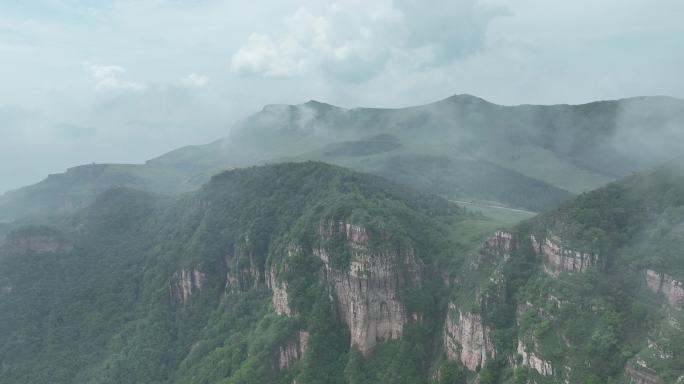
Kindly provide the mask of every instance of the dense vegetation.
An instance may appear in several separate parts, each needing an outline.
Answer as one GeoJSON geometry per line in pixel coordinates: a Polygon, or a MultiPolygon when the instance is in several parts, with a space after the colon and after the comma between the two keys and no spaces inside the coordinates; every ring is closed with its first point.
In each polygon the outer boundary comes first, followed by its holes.
{"type": "MultiPolygon", "coordinates": [[[[482,233],[492,231],[497,224],[435,195],[424,194],[375,176],[316,162],[280,164],[227,171],[214,176],[200,190],[171,198],[119,186],[100,194],[92,205],[71,215],[34,218],[0,226],[0,378],[0,383],[293,383],[480,383],[484,384],[561,383],[630,383],[630,369],[662,383],[676,383],[684,374],[684,317],[680,304],[670,302],[646,283],[646,270],[682,282],[684,276],[684,165],[678,160],[585,194],[510,229],[515,240],[507,253],[483,244],[482,233]],[[414,249],[421,275],[420,283],[405,278],[395,292],[408,314],[421,314],[403,325],[401,338],[381,341],[366,355],[351,343],[350,328],[340,314],[330,273],[348,273],[360,256],[343,232],[321,233],[333,223],[351,223],[367,231],[369,252],[380,262],[380,255],[405,255],[414,249]],[[461,312],[478,314],[496,354],[472,371],[446,356],[442,332],[449,304],[461,312]],[[551,238],[570,250],[597,256],[597,263],[583,272],[558,271],[533,245],[530,235],[537,239],[551,238]],[[276,315],[272,300],[274,282],[285,282],[291,316],[276,315]],[[309,335],[304,353],[282,366],[282,348],[301,346],[301,331],[309,335]],[[520,345],[546,365],[547,375],[523,362],[520,345]],[[314,252],[324,248],[330,253],[326,262],[314,252]]],[[[386,266],[406,273],[410,266],[406,258],[393,256],[386,266]]]]}
{"type": "MultiPolygon", "coordinates": [[[[124,382],[241,383],[290,382],[295,375],[300,383],[365,382],[418,382],[425,381],[438,332],[439,314],[445,304],[438,299],[439,284],[429,284],[406,292],[407,306],[423,306],[427,321],[410,328],[402,340],[385,344],[367,360],[350,346],[348,330],[333,311],[327,286],[320,277],[322,263],[308,251],[294,258],[283,259],[287,246],[293,242],[311,248],[320,220],[342,220],[366,227],[374,239],[386,238],[377,247],[413,246],[430,274],[430,269],[453,258],[447,232],[441,228],[462,220],[478,218],[445,200],[406,189],[378,178],[319,163],[286,164],[232,171],[217,175],[198,192],[171,200],[120,187],[101,194],[92,206],[58,222],[60,236],[67,235],[75,245],[72,251],[42,253],[6,246],[0,259],[0,383],[120,383],[124,382]],[[282,269],[298,316],[289,318],[272,313],[266,276],[270,264],[282,269]],[[311,333],[305,357],[290,370],[278,369],[277,350],[303,329],[311,333]],[[185,303],[169,296],[175,273],[196,270],[206,274],[206,280],[185,303]],[[227,274],[239,277],[239,283],[227,279],[227,274]]],[[[7,238],[58,233],[45,227],[20,228],[10,233],[7,238]]],[[[335,268],[346,269],[350,254],[341,243],[333,254],[335,268]]]]}
{"type": "Polygon", "coordinates": [[[489,281],[477,276],[472,284],[456,291],[456,297],[463,306],[473,302],[458,298],[481,288],[483,300],[474,304],[492,330],[493,343],[508,356],[516,356],[518,340],[553,367],[554,376],[544,377],[533,369],[515,368],[509,363],[491,363],[500,381],[515,383],[532,379],[537,383],[575,382],[590,383],[629,383],[631,379],[625,373],[627,366],[649,375],[655,382],[672,383],[684,376],[683,317],[681,304],[670,303],[647,286],[645,270],[651,270],[681,282],[683,278],[684,220],[684,165],[681,160],[644,172],[580,196],[574,200],[517,226],[513,232],[519,241],[505,263],[485,251],[488,262],[482,264],[476,274],[494,276],[489,281]],[[597,264],[584,273],[561,272],[556,276],[549,272],[548,261],[533,250],[529,235],[539,239],[555,236],[568,249],[599,255],[597,264]],[[501,283],[491,283],[499,276],[501,283]]]}

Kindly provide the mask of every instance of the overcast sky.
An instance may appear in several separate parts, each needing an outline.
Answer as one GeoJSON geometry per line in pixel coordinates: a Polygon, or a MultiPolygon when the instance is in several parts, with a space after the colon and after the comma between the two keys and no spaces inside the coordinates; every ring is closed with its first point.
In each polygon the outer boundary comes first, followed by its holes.
{"type": "Polygon", "coordinates": [[[315,99],[346,107],[361,106],[399,107],[430,102],[455,94],[470,93],[500,104],[543,103],[576,103],[641,95],[667,95],[684,98],[684,0],[481,0],[429,1],[425,0],[253,1],[191,0],[1,0],[0,5],[0,192],[31,183],[75,165],[93,162],[140,162],[182,145],[204,143],[226,135],[233,123],[269,103],[295,104],[315,99]]]}

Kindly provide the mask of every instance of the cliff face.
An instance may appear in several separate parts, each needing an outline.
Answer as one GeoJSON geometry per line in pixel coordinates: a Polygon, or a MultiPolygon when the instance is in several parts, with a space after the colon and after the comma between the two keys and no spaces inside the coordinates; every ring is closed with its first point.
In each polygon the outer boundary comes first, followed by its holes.
{"type": "Polygon", "coordinates": [[[654,292],[663,294],[671,306],[681,306],[684,302],[684,287],[682,282],[676,280],[670,276],[664,273],[659,273],[652,270],[646,270],[646,280],[648,288],[654,292]]]}
{"type": "Polygon", "coordinates": [[[193,293],[201,289],[206,278],[205,273],[199,271],[195,269],[196,270],[182,270],[179,272],[174,273],[169,282],[169,296],[172,301],[178,303],[185,303],[193,293]]]}
{"type": "Polygon", "coordinates": [[[662,383],[652,370],[648,369],[645,362],[639,359],[630,361],[626,364],[625,369],[626,374],[630,380],[630,384],[660,384],[662,383]]]}
{"type": "Polygon", "coordinates": [[[488,359],[495,357],[496,353],[493,345],[490,339],[490,329],[484,325],[480,316],[472,313],[464,313],[456,309],[455,304],[450,304],[444,327],[444,348],[448,359],[452,361],[459,361],[471,371],[475,371],[478,367],[482,367],[488,359]]]}
{"type": "Polygon", "coordinates": [[[4,246],[9,252],[22,254],[29,253],[53,253],[68,252],[73,250],[73,244],[66,240],[58,236],[50,235],[32,235],[28,236],[18,236],[8,238],[4,246]]]}
{"type": "Polygon", "coordinates": [[[268,285],[272,292],[272,306],[275,313],[279,315],[288,316],[292,316],[293,312],[289,305],[289,299],[287,290],[288,286],[286,281],[277,279],[274,266],[272,266],[269,274],[268,285]]]}
{"type": "Polygon", "coordinates": [[[263,265],[257,261],[255,255],[250,251],[245,243],[240,246],[236,246],[234,252],[224,256],[224,267],[226,271],[226,292],[244,292],[256,287],[263,283],[262,277],[263,265]]]}
{"type": "Polygon", "coordinates": [[[517,349],[517,353],[521,355],[522,359],[521,364],[527,367],[536,371],[541,375],[545,376],[549,376],[553,375],[553,368],[551,364],[538,356],[533,352],[527,350],[521,340],[518,340],[517,349]]]}
{"type": "Polygon", "coordinates": [[[556,277],[562,272],[570,272],[581,273],[585,272],[590,268],[596,266],[598,261],[598,255],[582,252],[562,246],[562,239],[557,236],[553,235],[546,238],[538,240],[534,236],[530,236],[533,248],[538,255],[542,255],[546,259],[545,269],[548,273],[556,277]]]}
{"type": "Polygon", "coordinates": [[[286,369],[290,367],[295,363],[301,359],[306,351],[308,343],[309,333],[305,331],[298,331],[296,339],[278,348],[278,359],[279,369],[286,369]]]}
{"type": "MultiPolygon", "coordinates": [[[[324,262],[326,280],[331,284],[339,315],[349,328],[351,335],[351,344],[357,346],[362,353],[368,353],[380,341],[399,339],[402,335],[404,326],[410,317],[398,296],[399,290],[409,284],[419,285],[421,277],[420,268],[413,249],[396,249],[390,248],[370,249],[369,244],[369,235],[363,227],[341,222],[324,222],[319,227],[317,232],[324,244],[333,237],[341,234],[346,239],[346,245],[351,252],[350,264],[346,270],[340,270],[332,265],[330,249],[324,245],[313,250],[314,254],[324,262]]],[[[421,317],[415,313],[415,318],[421,317]]]]}
{"type": "Polygon", "coordinates": [[[512,233],[498,230],[492,236],[487,239],[485,246],[488,250],[500,255],[509,253],[512,251],[514,244],[514,237],[512,233]]]}

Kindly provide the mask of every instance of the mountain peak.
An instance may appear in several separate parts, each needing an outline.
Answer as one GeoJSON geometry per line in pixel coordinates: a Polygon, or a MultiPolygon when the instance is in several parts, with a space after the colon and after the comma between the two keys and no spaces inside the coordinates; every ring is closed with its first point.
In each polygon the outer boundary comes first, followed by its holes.
{"type": "Polygon", "coordinates": [[[475,103],[484,104],[488,104],[492,105],[494,104],[482,98],[469,94],[455,94],[448,97],[438,102],[453,102],[461,104],[464,103],[474,104],[475,103]]]}

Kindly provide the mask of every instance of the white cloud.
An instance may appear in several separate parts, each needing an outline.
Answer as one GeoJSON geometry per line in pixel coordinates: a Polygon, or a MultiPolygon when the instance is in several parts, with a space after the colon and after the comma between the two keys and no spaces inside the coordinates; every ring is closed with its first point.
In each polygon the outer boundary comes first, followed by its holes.
{"type": "Polygon", "coordinates": [[[85,63],[84,66],[96,83],[96,88],[100,90],[114,89],[140,91],[145,90],[147,86],[143,83],[122,79],[122,77],[126,75],[126,69],[118,65],[98,65],[87,63],[85,63]]]}
{"type": "Polygon", "coordinates": [[[0,72],[0,116],[4,106],[27,112],[26,117],[0,120],[0,190],[26,183],[22,175],[35,180],[69,166],[92,161],[141,162],[175,146],[208,142],[224,135],[233,122],[270,103],[298,103],[314,98],[341,106],[397,107],[425,103],[457,93],[471,93],[498,103],[576,103],[638,95],[665,94],[684,98],[684,77],[680,76],[684,61],[684,0],[660,0],[657,7],[649,0],[560,1],[534,0],[336,0],[333,4],[316,0],[264,0],[256,2],[237,2],[230,0],[143,0],[107,1],[85,0],[35,0],[31,1],[0,1],[0,72]],[[16,172],[17,159],[28,166],[16,172]],[[498,10],[508,8],[506,17],[498,10]]]}
{"type": "Polygon", "coordinates": [[[251,34],[248,39],[247,43],[234,54],[231,59],[231,70],[235,73],[241,75],[251,75],[267,77],[291,77],[302,73],[305,67],[303,50],[296,39],[288,38],[276,44],[268,35],[255,34],[251,34]]]}
{"type": "Polygon", "coordinates": [[[210,79],[208,76],[195,73],[191,73],[191,74],[184,78],[180,80],[180,84],[187,87],[203,87],[208,83],[210,79]]]}
{"type": "Polygon", "coordinates": [[[476,0],[456,0],[443,5],[411,0],[380,1],[372,3],[348,0],[343,3],[327,7],[306,6],[298,8],[294,13],[282,18],[276,31],[265,34],[252,34],[244,45],[237,50],[231,59],[231,68],[235,74],[268,77],[291,77],[312,73],[320,73],[326,76],[354,82],[364,81],[373,77],[382,71],[390,60],[404,59],[407,69],[446,64],[454,60],[474,53],[483,46],[488,25],[493,19],[502,13],[481,4],[476,0]]]}

